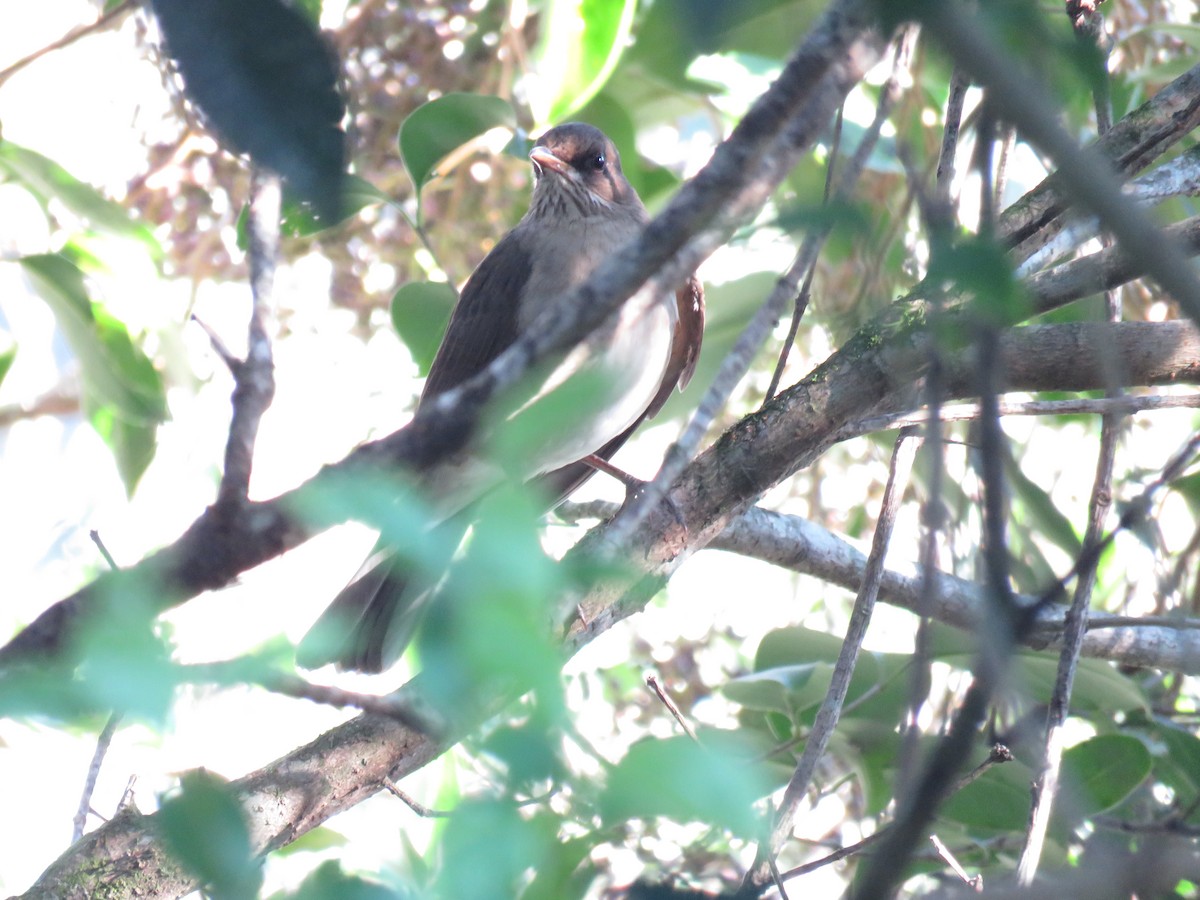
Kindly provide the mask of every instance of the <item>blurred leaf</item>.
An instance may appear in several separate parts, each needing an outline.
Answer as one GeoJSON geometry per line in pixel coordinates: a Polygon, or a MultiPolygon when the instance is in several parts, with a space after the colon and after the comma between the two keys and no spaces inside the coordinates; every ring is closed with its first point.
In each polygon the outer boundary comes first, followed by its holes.
{"type": "Polygon", "coordinates": [[[90,727],[98,720],[93,729],[99,731],[111,708],[93,696],[80,681],[70,664],[60,666],[16,667],[0,672],[0,718],[48,720],[90,727]]]}
{"type": "MultiPolygon", "coordinates": [[[[333,227],[350,218],[366,207],[381,203],[392,203],[391,198],[363,178],[350,174],[345,176],[342,201],[338,214],[332,219],[317,214],[310,204],[297,200],[291,191],[285,190],[282,203],[280,227],[282,234],[294,238],[311,236],[333,227]]],[[[237,247],[243,251],[248,251],[249,203],[243,205],[236,223],[237,247]]]]}
{"type": "Polygon", "coordinates": [[[1062,780],[1065,790],[1070,791],[1071,811],[1083,816],[1091,816],[1115,807],[1146,779],[1153,767],[1150,753],[1142,741],[1130,735],[1110,734],[1098,736],[1074,746],[1064,753],[1062,763],[1062,780]]]}
{"type": "Polygon", "coordinates": [[[313,204],[322,218],[332,221],[338,219],[345,166],[345,136],[340,124],[346,109],[337,90],[337,62],[334,52],[303,12],[279,0],[209,0],[203,4],[187,0],[151,0],[169,54],[180,71],[188,98],[200,108],[218,135],[233,151],[247,153],[257,164],[281,175],[295,192],[313,204]]]}
{"type": "Polygon", "coordinates": [[[531,881],[520,894],[521,900],[582,900],[594,878],[593,866],[584,865],[594,848],[595,838],[592,833],[580,838],[561,840],[535,872],[531,881]]]}
{"type": "Polygon", "coordinates": [[[349,900],[398,900],[404,896],[377,882],[345,873],[337,860],[327,860],[309,874],[294,892],[274,895],[281,900],[349,900]]]}
{"type": "Polygon", "coordinates": [[[128,494],[132,494],[141,477],[152,462],[157,450],[157,423],[148,424],[121,417],[113,406],[94,406],[87,404],[90,424],[112,450],[119,474],[128,494]]]}
{"type": "MultiPolygon", "coordinates": [[[[1072,710],[1081,713],[1097,713],[1108,716],[1133,710],[1149,709],[1149,703],[1144,693],[1134,680],[1122,674],[1108,661],[1094,659],[1082,659],[1078,662],[1071,700],[1072,710]]],[[[1023,686],[1035,698],[1043,702],[1048,701],[1053,691],[1057,675],[1058,660],[1056,656],[1031,652],[1020,652],[1013,658],[1023,686]]]]}
{"type": "Polygon", "coordinates": [[[421,376],[426,376],[445,333],[451,313],[457,300],[457,294],[452,286],[445,282],[407,282],[397,290],[392,299],[390,308],[392,323],[417,365],[421,376]]]}
{"type": "Polygon", "coordinates": [[[99,585],[99,600],[89,611],[86,621],[77,629],[73,655],[77,659],[80,689],[98,705],[156,723],[165,723],[173,701],[175,689],[181,678],[181,668],[171,661],[172,647],[156,625],[155,616],[160,611],[155,602],[156,591],[145,576],[132,571],[118,571],[109,575],[99,585]]]}
{"type": "Polygon", "coordinates": [[[456,808],[446,827],[442,848],[443,859],[470,863],[442,865],[432,896],[468,900],[490,900],[517,896],[517,882],[527,870],[540,871],[548,857],[557,852],[557,834],[537,822],[523,817],[511,802],[485,800],[465,802],[456,808]]]}
{"type": "Polygon", "coordinates": [[[126,209],[102,195],[97,189],[77,179],[50,158],[6,140],[0,140],[0,169],[25,187],[45,206],[52,199],[57,200],[93,227],[116,235],[135,239],[144,245],[157,260],[162,256],[162,248],[147,226],[134,220],[126,209]]]}
{"type": "Polygon", "coordinates": [[[1029,518],[1029,525],[1033,527],[1040,538],[1049,540],[1073,558],[1078,556],[1082,549],[1082,542],[1070,520],[1060,511],[1048,492],[1026,476],[1010,452],[1004,456],[1006,474],[1016,496],[1021,502],[1029,518]]]}
{"type": "Polygon", "coordinates": [[[179,792],[161,802],[158,818],[162,836],[172,855],[200,880],[206,891],[224,900],[255,900],[262,883],[261,865],[251,852],[249,832],[242,809],[224,781],[204,770],[194,770],[181,775],[179,792]]]}
{"type": "Polygon", "coordinates": [[[15,345],[11,345],[7,349],[0,351],[0,384],[2,384],[12,365],[15,359],[17,349],[15,345]]]}
{"type": "Polygon", "coordinates": [[[540,726],[540,721],[536,718],[530,721],[500,727],[487,736],[480,746],[480,750],[503,762],[506,769],[505,785],[511,792],[532,793],[540,782],[557,781],[563,778],[567,771],[560,750],[560,744],[554,732],[540,726]]]}
{"type": "Polygon", "coordinates": [[[406,168],[417,190],[418,200],[423,187],[438,173],[436,167],[449,153],[496,127],[515,129],[516,118],[512,105],[499,97],[466,93],[451,93],[423,104],[406,117],[399,129],[399,149],[406,168]]]}
{"type": "Polygon", "coordinates": [[[1020,762],[1011,761],[1003,764],[994,766],[974,781],[948,798],[939,811],[940,817],[974,828],[979,828],[997,832],[1004,831],[1021,832],[1027,824],[1029,813],[1032,772],[1020,762]]]}
{"type": "Polygon", "coordinates": [[[540,544],[538,525],[544,506],[524,485],[506,484],[492,491],[478,504],[479,517],[462,552],[455,560],[431,607],[417,644],[431,697],[446,704],[448,708],[461,708],[489,685],[512,682],[537,691],[546,715],[554,715],[561,704],[560,650],[547,625],[555,613],[548,601],[560,595],[560,580],[566,572],[548,557],[540,544]]]}
{"type": "Polygon", "coordinates": [[[772,225],[789,233],[841,228],[852,234],[864,236],[870,233],[872,220],[862,205],[846,202],[816,203],[801,202],[782,208],[772,225]]]}
{"type": "Polygon", "coordinates": [[[749,759],[736,753],[737,733],[728,733],[719,738],[710,732],[701,745],[686,736],[643,740],[633,745],[623,759],[610,771],[600,798],[601,815],[608,824],[617,825],[632,819],[664,816],[682,824],[695,821],[726,829],[741,837],[754,837],[762,824],[752,804],[772,790],[773,785],[749,759]]]}
{"type": "Polygon", "coordinates": [[[348,839],[342,834],[326,826],[319,826],[310,830],[285,846],[272,852],[277,856],[286,856],[301,852],[318,851],[347,846],[348,839]]]}
{"type": "Polygon", "coordinates": [[[1158,768],[1161,773],[1163,768],[1162,763],[1167,763],[1167,771],[1162,773],[1163,780],[1179,791],[1183,792],[1186,802],[1200,794],[1200,737],[1186,729],[1157,722],[1152,732],[1153,736],[1162,742],[1166,750],[1165,760],[1160,761],[1158,768]]]}
{"type": "Polygon", "coordinates": [[[585,105],[602,87],[615,67],[628,42],[638,0],[550,0],[543,14],[543,28],[533,54],[541,85],[553,86],[554,94],[537,99],[534,112],[539,123],[556,124],[585,105]]]}
{"type": "Polygon", "coordinates": [[[1003,249],[996,243],[983,237],[973,236],[951,244],[943,240],[933,242],[927,282],[932,285],[947,283],[974,298],[970,310],[985,322],[998,326],[1011,325],[1028,317],[1032,309],[1029,299],[1015,278],[1011,264],[1003,249]]]}
{"type": "Polygon", "coordinates": [[[94,426],[114,452],[127,492],[131,493],[154,454],[157,425],[168,417],[163,383],[151,360],[134,344],[123,323],[112,317],[101,305],[89,299],[82,272],[62,255],[25,256],[20,261],[34,289],[51,307],[60,328],[80,362],[86,406],[94,426]]]}
{"type": "Polygon", "coordinates": [[[722,691],[727,697],[745,708],[766,712],[777,712],[795,719],[798,713],[820,703],[827,692],[833,669],[829,663],[809,663],[805,664],[777,667],[733,678],[723,686],[722,691]]]}

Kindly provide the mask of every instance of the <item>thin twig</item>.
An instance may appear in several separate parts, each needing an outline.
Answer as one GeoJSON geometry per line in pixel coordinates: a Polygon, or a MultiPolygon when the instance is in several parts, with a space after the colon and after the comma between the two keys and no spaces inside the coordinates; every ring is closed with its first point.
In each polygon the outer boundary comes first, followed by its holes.
{"type": "Polygon", "coordinates": [[[83,835],[88,814],[91,809],[91,802],[102,765],[116,730],[122,718],[121,712],[113,712],[98,737],[92,760],[88,770],[78,809],[73,821],[72,843],[77,842],[83,835]]]}
{"type": "Polygon", "coordinates": [[[983,892],[983,880],[981,875],[969,876],[950,851],[937,835],[930,835],[930,840],[934,847],[937,854],[955,873],[965,884],[977,892],[983,892]]]}
{"type": "MultiPolygon", "coordinates": [[[[1017,872],[1017,883],[1023,887],[1031,886],[1037,873],[1059,787],[1062,758],[1065,747],[1065,727],[1084,636],[1088,628],[1091,601],[1099,557],[1079,570],[1072,602],[1067,612],[1055,682],[1047,712],[1042,764],[1034,785],[1034,795],[1017,872]]],[[[1109,413],[1102,418],[1099,452],[1089,503],[1084,546],[1095,544],[1101,537],[1112,500],[1112,484],[1116,453],[1122,419],[1109,413]]],[[[1111,127],[1106,70],[1098,80],[1094,95],[1099,134],[1104,135],[1111,127]]],[[[1082,38],[1099,42],[1103,51],[1103,18],[1098,12],[1075,19],[1076,33],[1082,38]]],[[[1111,322],[1121,321],[1121,309],[1116,290],[1105,292],[1107,319],[1111,322]]],[[[1107,399],[1119,399],[1120,388],[1109,389],[1107,399]]]]}
{"type": "MultiPolygon", "coordinates": [[[[885,836],[892,826],[886,825],[871,835],[853,844],[839,848],[826,856],[794,868],[782,873],[781,878],[787,880],[806,874],[860,852],[878,841],[885,836]]],[[[998,744],[993,747],[987,758],[969,773],[958,780],[952,791],[957,793],[995,765],[1010,761],[1014,758],[1008,749],[998,744]]]]}
{"type": "Polygon", "coordinates": [[[248,499],[254,451],[260,420],[274,397],[274,364],[268,322],[272,316],[274,275],[279,249],[280,230],[281,186],[278,176],[256,171],[252,180],[252,195],[249,217],[249,257],[252,306],[248,330],[247,354],[245,360],[232,364],[235,386],[232,399],[233,412],[226,447],[224,469],[218,491],[215,508],[228,511],[240,508],[248,499]]]}
{"type": "Polygon", "coordinates": [[[891,534],[915,455],[917,441],[908,432],[902,432],[895,443],[866,571],[851,616],[826,695],[816,716],[803,752],[786,787],[769,840],[759,848],[757,862],[748,874],[744,884],[764,884],[767,870],[764,863],[774,858],[792,834],[797,813],[816,768],[836,727],[863,640],[873,612],[891,534]]]}
{"type": "MultiPolygon", "coordinates": [[[[809,301],[816,268],[815,262],[809,266],[802,286],[796,297],[788,332],[784,340],[771,380],[764,397],[764,403],[768,402],[775,394],[778,389],[790,352],[798,332],[800,323],[809,301]]],[[[838,109],[831,141],[822,202],[824,208],[828,208],[833,182],[836,164],[840,152],[844,110],[844,105],[838,109]]]]}
{"type": "Polygon", "coordinates": [[[89,537],[96,546],[103,559],[110,568],[115,571],[119,568],[115,560],[105,545],[97,529],[91,529],[89,532],[89,537]]]}
{"type": "Polygon", "coordinates": [[[453,815],[453,811],[436,810],[423,805],[398,787],[392,779],[385,778],[383,784],[386,789],[404,803],[418,815],[423,818],[448,818],[453,815]]]}
{"type": "MultiPolygon", "coordinates": [[[[1120,415],[1179,408],[1200,408],[1200,394],[1164,395],[1147,394],[1046,401],[998,401],[997,408],[1001,416],[1120,415]]],[[[924,410],[914,413],[871,417],[847,424],[843,432],[856,435],[900,428],[926,426],[933,421],[933,412],[924,410]]],[[[977,420],[981,414],[981,406],[976,401],[945,406],[938,411],[941,422],[977,420]]]]}
{"type": "MultiPolygon", "coordinates": [[[[83,835],[88,814],[91,809],[91,802],[102,765],[116,730],[122,718],[121,712],[112,712],[98,737],[96,745],[85,781],[76,815],[73,821],[72,843],[77,842],[83,835]]],[[[119,568],[96,529],[91,529],[89,536],[109,567],[114,571],[119,568]]]]}
{"type": "Polygon", "coordinates": [[[74,28],[62,37],[0,70],[0,86],[10,77],[51,52],[67,47],[79,39],[105,27],[117,18],[136,6],[134,0],[124,0],[119,4],[102,14],[92,23],[74,28]]]}
{"type": "Polygon", "coordinates": [[[955,161],[958,145],[966,92],[970,84],[970,77],[960,65],[955,65],[951,77],[948,93],[942,142],[936,170],[935,181],[938,199],[946,205],[950,204],[952,187],[955,174],[955,161]]]}
{"type": "Polygon", "coordinates": [[[667,709],[688,736],[694,741],[698,741],[695,731],[674,702],[665,691],[654,674],[650,673],[646,677],[645,682],[658,699],[667,709]]]}
{"type": "Polygon", "coordinates": [[[405,695],[395,694],[383,696],[351,691],[331,686],[312,683],[296,675],[266,670],[249,671],[243,661],[198,664],[184,667],[185,680],[197,683],[237,684],[253,684],[271,692],[338,708],[353,708],[393,719],[414,730],[435,738],[445,730],[445,725],[437,715],[423,705],[405,695]]]}

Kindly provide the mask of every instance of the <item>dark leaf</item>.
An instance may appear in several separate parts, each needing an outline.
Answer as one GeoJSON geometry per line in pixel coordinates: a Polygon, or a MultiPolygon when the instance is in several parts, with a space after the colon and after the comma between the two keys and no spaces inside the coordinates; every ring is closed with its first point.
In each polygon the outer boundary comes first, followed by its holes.
{"type": "Polygon", "coordinates": [[[180,70],[188,96],[200,109],[217,133],[234,151],[247,153],[257,164],[283,176],[297,194],[313,204],[321,218],[336,222],[340,211],[345,161],[345,136],[340,125],[345,109],[337,90],[337,63],[332,51],[303,12],[278,0],[151,0],[170,55],[180,70]]]}

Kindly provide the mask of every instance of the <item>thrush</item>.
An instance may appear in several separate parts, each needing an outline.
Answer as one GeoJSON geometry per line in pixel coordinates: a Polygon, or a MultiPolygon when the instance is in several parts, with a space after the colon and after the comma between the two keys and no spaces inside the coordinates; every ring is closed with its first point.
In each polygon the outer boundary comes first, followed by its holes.
{"type": "MultiPolygon", "coordinates": [[[[538,327],[539,314],[588,277],[602,261],[639,237],[648,217],[642,201],[623,174],[617,148],[601,131],[585,123],[568,123],[542,134],[530,154],[534,175],[533,198],[526,214],[480,263],[463,288],[425,382],[419,408],[478,373],[529,329],[538,327]]],[[[423,485],[434,511],[434,526],[460,537],[469,523],[472,503],[504,477],[534,482],[555,506],[607,461],[643,421],[657,413],[675,389],[685,387],[694,372],[703,335],[704,301],[701,284],[694,276],[643,309],[626,303],[585,341],[540,367],[517,399],[510,399],[498,428],[518,421],[571,383],[588,383],[586,412],[553,429],[542,428],[516,468],[501,469],[479,450],[482,439],[474,441],[449,464],[436,466],[423,485]]],[[[299,659],[307,668],[332,662],[342,669],[378,672],[394,663],[411,637],[432,584],[417,578],[391,548],[381,543],[322,615],[301,645],[299,659]]]]}

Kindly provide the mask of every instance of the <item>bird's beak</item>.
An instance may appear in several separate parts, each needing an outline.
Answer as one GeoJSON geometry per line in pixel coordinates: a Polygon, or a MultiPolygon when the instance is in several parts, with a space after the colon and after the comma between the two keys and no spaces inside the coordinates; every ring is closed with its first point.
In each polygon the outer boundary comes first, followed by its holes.
{"type": "Polygon", "coordinates": [[[568,164],[559,158],[547,147],[539,144],[530,151],[530,159],[539,171],[546,169],[553,171],[563,177],[570,178],[572,171],[568,164]]]}

